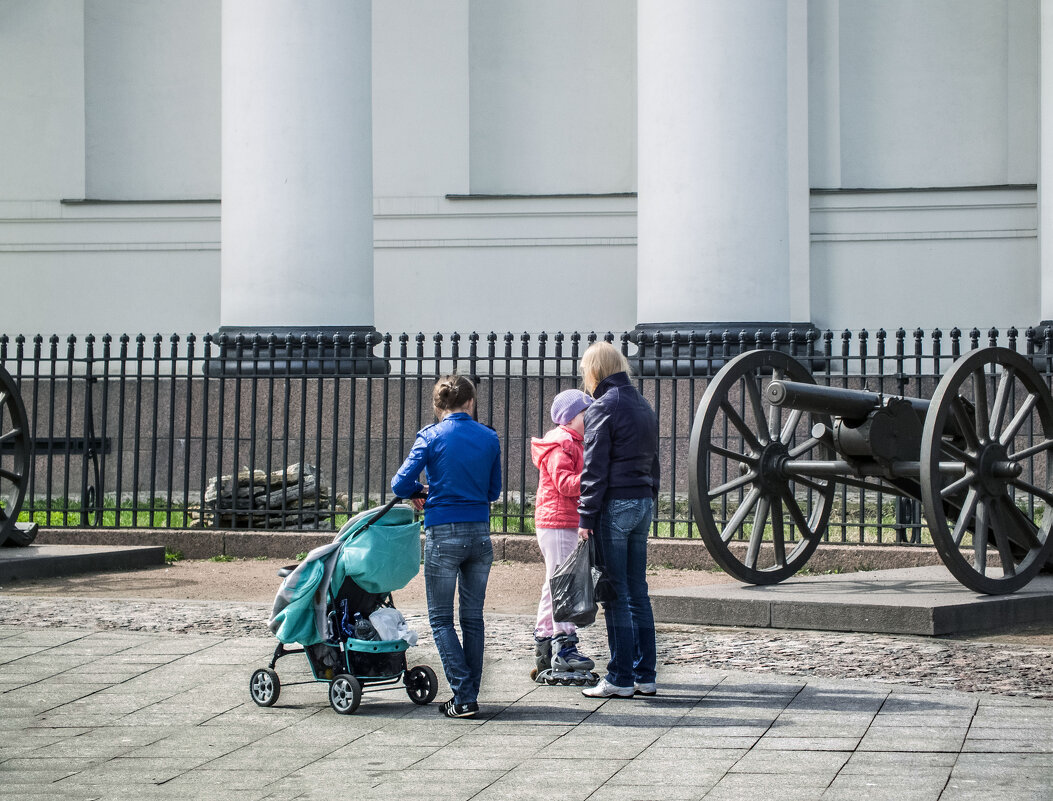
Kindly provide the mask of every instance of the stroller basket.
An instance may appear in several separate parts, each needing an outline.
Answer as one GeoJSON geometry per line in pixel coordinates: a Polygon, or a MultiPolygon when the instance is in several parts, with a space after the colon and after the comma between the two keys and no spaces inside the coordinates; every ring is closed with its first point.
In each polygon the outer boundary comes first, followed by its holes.
{"type": "Polygon", "coordinates": [[[346,643],[345,655],[350,672],[357,678],[364,682],[388,679],[399,675],[406,668],[405,652],[409,645],[405,640],[387,641],[369,641],[350,639],[346,643]]]}
{"type": "Polygon", "coordinates": [[[398,679],[406,668],[405,653],[409,646],[405,640],[380,641],[348,638],[341,647],[330,643],[313,645],[305,649],[315,680],[330,680],[340,673],[350,673],[363,684],[398,679]]]}

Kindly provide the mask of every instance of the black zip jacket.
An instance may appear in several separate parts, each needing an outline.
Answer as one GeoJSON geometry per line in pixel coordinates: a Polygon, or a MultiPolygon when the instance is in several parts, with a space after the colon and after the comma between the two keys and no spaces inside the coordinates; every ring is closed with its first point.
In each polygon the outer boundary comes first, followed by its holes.
{"type": "Polygon", "coordinates": [[[595,530],[604,502],[611,499],[652,497],[656,501],[659,488],[658,429],[657,416],[648,402],[633,385],[625,372],[618,372],[601,381],[594,392],[595,401],[585,411],[584,460],[579,507],[579,527],[595,530]]]}

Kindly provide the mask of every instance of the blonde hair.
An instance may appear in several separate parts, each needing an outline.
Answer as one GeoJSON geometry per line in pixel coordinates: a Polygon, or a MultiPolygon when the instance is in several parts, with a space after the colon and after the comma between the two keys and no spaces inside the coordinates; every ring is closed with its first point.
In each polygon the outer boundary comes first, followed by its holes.
{"type": "Polygon", "coordinates": [[[473,382],[461,375],[453,374],[441,377],[436,383],[433,392],[433,404],[436,416],[441,419],[452,410],[461,409],[470,401],[475,399],[475,388],[473,382]]]}
{"type": "Polygon", "coordinates": [[[586,392],[593,393],[600,382],[611,375],[621,372],[629,373],[630,369],[628,361],[622,353],[610,343],[605,341],[600,341],[591,345],[582,356],[580,363],[580,369],[586,392]]]}

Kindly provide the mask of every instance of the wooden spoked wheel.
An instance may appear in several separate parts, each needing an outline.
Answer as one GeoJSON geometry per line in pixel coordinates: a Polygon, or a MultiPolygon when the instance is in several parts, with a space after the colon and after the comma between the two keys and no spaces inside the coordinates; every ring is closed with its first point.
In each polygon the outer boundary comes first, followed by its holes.
{"type": "Polygon", "coordinates": [[[1053,398],[1041,375],[1024,356],[1006,348],[991,347],[973,351],[958,359],[938,385],[925,420],[920,461],[924,513],[933,541],[945,565],[962,584],[980,593],[995,594],[1011,593],[1028,583],[1053,557],[1053,539],[1048,535],[1053,521],[1053,474],[1053,398]]]}
{"type": "Polygon", "coordinates": [[[22,541],[21,533],[15,526],[28,486],[31,464],[31,440],[27,415],[16,383],[9,373],[0,366],[0,545],[9,542],[22,545],[29,543],[22,541]]]}
{"type": "Polygon", "coordinates": [[[830,428],[829,416],[784,409],[767,402],[765,388],[773,378],[815,384],[811,374],[799,361],[778,350],[747,351],[728,362],[711,381],[697,409],[691,433],[689,466],[691,508],[702,537],[715,561],[735,578],[750,584],[773,584],[795,574],[805,564],[826,531],[836,484],[828,478],[790,475],[782,469],[787,462],[813,459],[831,460],[834,452],[825,438],[812,434],[830,428]]]}

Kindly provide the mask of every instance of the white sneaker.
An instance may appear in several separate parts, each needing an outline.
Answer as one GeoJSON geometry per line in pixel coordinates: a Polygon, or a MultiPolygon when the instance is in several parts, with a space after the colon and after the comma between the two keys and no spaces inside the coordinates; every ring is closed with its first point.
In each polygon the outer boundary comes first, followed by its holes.
{"type": "Polygon", "coordinates": [[[657,686],[655,682],[646,683],[634,682],[634,693],[638,695],[651,696],[655,696],[657,693],[657,686]]]}
{"type": "Polygon", "coordinates": [[[634,694],[634,688],[614,685],[608,682],[606,678],[602,678],[595,686],[583,689],[581,690],[583,696],[595,698],[606,698],[610,697],[631,698],[634,694]]]}

